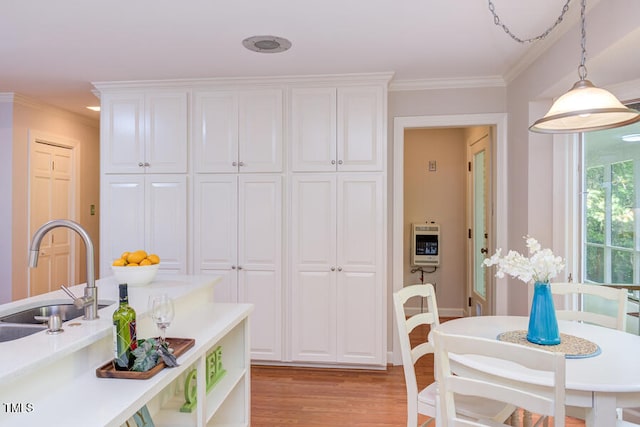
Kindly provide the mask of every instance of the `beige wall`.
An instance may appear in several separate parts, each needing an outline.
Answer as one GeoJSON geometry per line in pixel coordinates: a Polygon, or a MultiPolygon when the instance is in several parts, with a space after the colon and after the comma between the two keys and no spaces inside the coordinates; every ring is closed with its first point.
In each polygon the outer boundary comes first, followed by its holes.
{"type": "MultiPolygon", "coordinates": [[[[76,210],[79,216],[75,219],[90,233],[96,249],[96,262],[98,257],[97,249],[99,245],[99,122],[47,106],[40,105],[20,96],[16,96],[13,103],[12,152],[11,215],[12,213],[11,239],[0,242],[4,249],[10,244],[12,256],[12,274],[11,283],[0,283],[2,295],[7,296],[6,286],[11,286],[11,300],[21,299],[27,296],[28,265],[28,246],[32,232],[28,228],[29,175],[29,130],[78,141],[80,149],[79,193],[76,200],[76,210]],[[97,211],[96,215],[90,216],[90,204],[96,205],[97,211]]],[[[80,276],[77,283],[86,282],[84,246],[78,239],[80,276]]]]}
{"type": "MultiPolygon", "coordinates": [[[[444,316],[461,315],[465,289],[466,266],[465,257],[465,231],[466,157],[465,132],[463,128],[451,129],[412,129],[405,132],[404,159],[404,253],[404,285],[420,283],[421,272],[411,273],[410,256],[410,232],[412,223],[437,222],[440,226],[441,264],[434,273],[424,274],[424,282],[435,284],[439,308],[444,316]],[[436,161],[436,171],[429,171],[429,161],[436,161]]],[[[432,268],[424,267],[425,272],[432,271],[432,268]]]]}

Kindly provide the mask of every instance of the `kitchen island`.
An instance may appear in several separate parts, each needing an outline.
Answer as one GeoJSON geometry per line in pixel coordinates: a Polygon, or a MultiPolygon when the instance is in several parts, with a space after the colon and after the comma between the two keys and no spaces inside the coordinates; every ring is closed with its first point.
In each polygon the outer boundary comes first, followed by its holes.
{"type": "MultiPolygon", "coordinates": [[[[98,378],[95,370],[113,358],[112,315],[117,306],[118,286],[114,278],[97,280],[99,303],[113,303],[100,310],[98,319],[89,321],[78,318],[63,323],[64,333],[51,335],[43,331],[11,341],[0,342],[0,426],[51,425],[78,426],[119,426],[128,422],[131,427],[137,426],[131,417],[143,408],[147,409],[156,426],[249,425],[250,375],[248,317],[253,307],[248,304],[223,304],[214,302],[214,288],[219,279],[214,276],[159,276],[149,286],[129,287],[129,303],[137,312],[138,339],[158,336],[157,331],[147,312],[148,295],[167,292],[174,300],[176,315],[167,332],[167,337],[194,338],[195,345],[178,358],[179,367],[164,369],[149,379],[128,379],[98,378]],[[214,386],[208,387],[214,358],[225,373],[214,386]],[[190,412],[179,412],[185,401],[185,386],[192,398],[197,396],[197,403],[190,412]]],[[[0,305],[0,317],[32,307],[71,302],[70,298],[60,290],[43,295],[0,305]]],[[[82,295],[84,284],[70,288],[77,295],[82,295]]]]}

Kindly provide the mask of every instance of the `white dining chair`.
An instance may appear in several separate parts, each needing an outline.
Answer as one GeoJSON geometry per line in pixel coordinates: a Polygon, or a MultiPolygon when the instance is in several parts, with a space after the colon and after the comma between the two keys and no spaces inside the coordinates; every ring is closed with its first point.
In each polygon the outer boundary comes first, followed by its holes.
{"type": "MultiPolygon", "coordinates": [[[[407,394],[407,427],[418,427],[418,413],[429,417],[421,426],[425,426],[434,422],[438,411],[436,400],[437,392],[437,386],[435,382],[419,391],[414,364],[424,356],[434,352],[433,344],[428,340],[428,333],[439,325],[439,318],[435,292],[433,284],[418,284],[407,286],[393,294],[394,310],[402,358],[407,394]],[[424,299],[425,305],[419,312],[408,315],[405,311],[405,305],[408,300],[415,297],[424,299]],[[411,348],[410,333],[420,326],[425,326],[418,344],[411,348]]],[[[470,398],[461,403],[458,409],[462,415],[470,418],[489,417],[501,422],[509,419],[516,407],[481,398],[470,398]]]]}
{"type": "Polygon", "coordinates": [[[460,397],[487,397],[522,408],[532,413],[554,417],[554,427],[565,427],[565,358],[563,353],[555,353],[531,347],[489,339],[441,333],[436,329],[434,333],[436,377],[438,382],[440,411],[442,419],[440,425],[445,427],[480,426],[504,426],[492,420],[482,419],[472,421],[458,417],[458,403],[460,397]],[[499,359],[501,364],[518,364],[514,368],[521,372],[521,380],[516,381],[493,375],[485,375],[481,378],[463,370],[454,373],[452,369],[452,355],[466,357],[482,356],[499,359]],[[548,386],[533,385],[527,381],[527,375],[543,375],[549,382],[548,386]]]}
{"type": "Polygon", "coordinates": [[[556,315],[558,319],[580,321],[594,324],[618,330],[625,331],[626,327],[626,307],[628,295],[627,289],[609,287],[605,285],[601,285],[578,283],[551,283],[551,291],[553,295],[563,295],[567,297],[576,296],[581,300],[584,295],[598,298],[603,301],[611,301],[615,303],[615,315],[599,313],[577,308],[575,309],[556,309],[556,315]]]}

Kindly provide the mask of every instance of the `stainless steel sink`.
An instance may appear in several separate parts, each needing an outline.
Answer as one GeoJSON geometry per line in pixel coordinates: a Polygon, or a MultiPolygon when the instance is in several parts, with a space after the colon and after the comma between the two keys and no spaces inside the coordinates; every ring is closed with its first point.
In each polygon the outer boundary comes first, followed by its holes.
{"type": "Polygon", "coordinates": [[[20,324],[0,323],[0,342],[10,341],[18,339],[38,332],[47,329],[47,327],[40,324],[36,325],[32,324],[20,324]]]}
{"type": "MultiPolygon", "coordinates": [[[[32,324],[34,325],[46,323],[46,318],[54,314],[58,314],[63,322],[73,319],[81,317],[84,315],[84,310],[76,307],[72,304],[53,304],[50,305],[35,307],[2,317],[0,319],[0,326],[4,323],[22,324],[25,325],[32,324]]],[[[112,304],[114,302],[107,301],[103,301],[98,304],[98,308],[102,308],[112,304]]]]}

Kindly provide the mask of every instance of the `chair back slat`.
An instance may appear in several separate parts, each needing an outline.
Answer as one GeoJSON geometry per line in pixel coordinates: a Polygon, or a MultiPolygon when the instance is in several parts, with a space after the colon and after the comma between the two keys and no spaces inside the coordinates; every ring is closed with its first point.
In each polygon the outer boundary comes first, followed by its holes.
{"type": "Polygon", "coordinates": [[[601,285],[577,283],[551,283],[551,290],[552,294],[569,296],[576,295],[580,297],[584,295],[588,295],[600,298],[607,301],[612,301],[616,303],[616,311],[615,316],[581,310],[556,309],[556,314],[558,319],[586,322],[614,329],[626,331],[626,319],[627,289],[615,288],[605,285],[601,285]]]}
{"type": "MultiPolygon", "coordinates": [[[[438,382],[443,426],[486,426],[497,425],[492,419],[485,422],[480,420],[475,424],[461,418],[456,412],[456,396],[462,395],[483,397],[507,403],[541,415],[554,416],[555,427],[565,427],[565,355],[522,345],[474,337],[446,334],[437,329],[432,333],[435,346],[436,376],[438,382]],[[486,357],[497,359],[495,371],[480,377],[465,370],[458,370],[454,374],[452,359],[459,361],[461,357],[473,358],[486,357]],[[517,371],[517,378],[512,375],[517,371]]],[[[485,359],[483,363],[493,363],[485,359]]]]}

